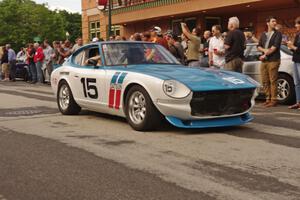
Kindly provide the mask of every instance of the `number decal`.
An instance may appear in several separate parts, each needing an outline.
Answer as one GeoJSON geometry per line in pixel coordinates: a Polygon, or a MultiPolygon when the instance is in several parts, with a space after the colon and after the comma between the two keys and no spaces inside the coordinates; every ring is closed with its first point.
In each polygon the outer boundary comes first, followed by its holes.
{"type": "Polygon", "coordinates": [[[94,99],[97,99],[98,97],[98,92],[97,88],[95,84],[96,84],[96,79],[92,78],[81,78],[81,82],[83,86],[83,89],[84,95],[87,99],[87,97],[94,99]]]}
{"type": "Polygon", "coordinates": [[[83,86],[83,88],[84,96],[87,97],[86,89],[85,82],[85,78],[81,78],[81,82],[83,86]]]}
{"type": "Polygon", "coordinates": [[[223,80],[225,80],[237,85],[238,84],[244,84],[245,82],[244,81],[234,77],[224,77],[223,80]]]}

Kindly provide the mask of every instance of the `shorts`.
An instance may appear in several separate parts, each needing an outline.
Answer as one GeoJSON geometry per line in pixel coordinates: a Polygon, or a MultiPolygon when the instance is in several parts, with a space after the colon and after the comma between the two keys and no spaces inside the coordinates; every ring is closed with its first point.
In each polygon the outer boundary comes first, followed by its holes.
{"type": "Polygon", "coordinates": [[[7,63],[3,63],[2,66],[2,73],[4,74],[8,74],[9,72],[9,64],[7,63]]]}

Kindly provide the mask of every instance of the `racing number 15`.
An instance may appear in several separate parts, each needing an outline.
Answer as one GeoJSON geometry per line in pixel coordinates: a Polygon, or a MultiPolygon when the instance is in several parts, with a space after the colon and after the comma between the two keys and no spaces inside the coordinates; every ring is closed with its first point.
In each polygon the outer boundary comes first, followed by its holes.
{"type": "Polygon", "coordinates": [[[83,90],[84,94],[85,97],[89,97],[93,99],[97,99],[98,97],[98,93],[96,85],[92,85],[95,84],[96,84],[96,79],[92,78],[81,78],[81,82],[83,86],[83,90]]]}

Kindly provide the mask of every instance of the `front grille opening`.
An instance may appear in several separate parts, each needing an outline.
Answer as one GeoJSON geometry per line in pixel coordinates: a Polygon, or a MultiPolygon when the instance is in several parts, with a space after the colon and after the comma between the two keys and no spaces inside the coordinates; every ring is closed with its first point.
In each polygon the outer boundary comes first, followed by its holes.
{"type": "Polygon", "coordinates": [[[194,92],[193,97],[190,104],[191,108],[191,114],[194,116],[215,116],[230,115],[242,113],[248,110],[251,106],[251,100],[253,95],[254,89],[245,89],[241,90],[217,91],[197,92],[194,92]]]}

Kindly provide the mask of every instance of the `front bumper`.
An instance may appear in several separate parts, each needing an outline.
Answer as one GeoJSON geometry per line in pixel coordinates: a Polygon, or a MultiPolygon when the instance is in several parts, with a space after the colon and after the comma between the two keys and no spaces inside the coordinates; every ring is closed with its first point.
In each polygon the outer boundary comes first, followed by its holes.
{"type": "Polygon", "coordinates": [[[251,121],[253,118],[249,113],[245,113],[245,114],[237,116],[221,118],[204,119],[194,120],[182,120],[178,118],[170,116],[167,116],[166,119],[173,125],[180,128],[211,128],[220,127],[237,126],[242,125],[251,121]]]}
{"type": "Polygon", "coordinates": [[[238,116],[242,116],[247,113],[254,107],[255,101],[256,93],[254,89],[246,90],[245,89],[243,93],[242,90],[226,91],[199,92],[192,93],[187,97],[183,99],[159,99],[154,102],[159,111],[165,116],[169,117],[174,117],[184,121],[207,120],[211,120],[219,118],[230,118],[238,116]]]}

